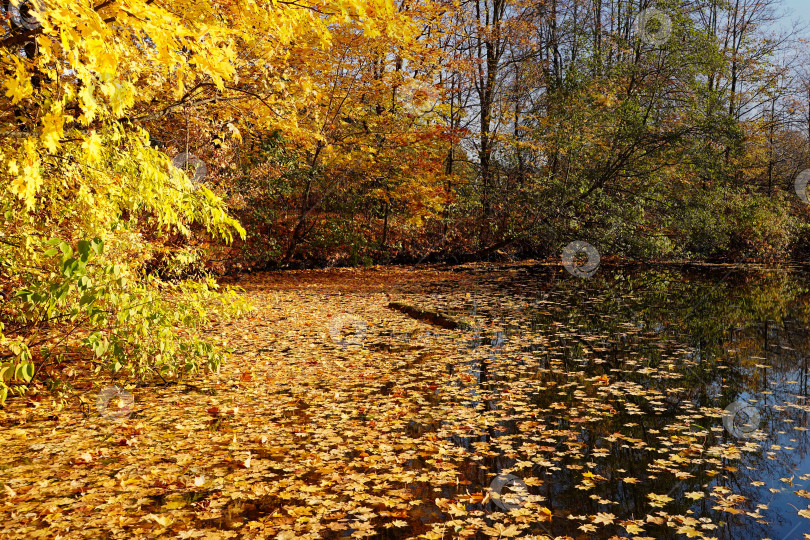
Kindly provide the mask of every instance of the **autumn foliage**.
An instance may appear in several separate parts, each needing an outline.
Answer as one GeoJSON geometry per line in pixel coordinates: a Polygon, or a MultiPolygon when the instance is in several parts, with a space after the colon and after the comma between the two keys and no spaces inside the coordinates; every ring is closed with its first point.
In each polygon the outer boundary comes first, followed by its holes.
{"type": "MultiPolygon", "coordinates": [[[[390,297],[407,272],[389,268],[376,278],[379,263],[463,262],[538,257],[556,262],[564,246],[587,239],[607,261],[782,260],[810,253],[810,207],[801,173],[810,165],[810,94],[806,42],[779,20],[771,0],[624,2],[593,0],[0,0],[0,408],[48,406],[89,419],[84,393],[109,382],[199,393],[206,401],[168,397],[169,420],[148,432],[134,424],[114,433],[114,450],[93,448],[95,428],[80,427],[76,456],[59,453],[59,468],[99,466],[93,502],[73,508],[79,514],[108,503],[118,521],[103,534],[198,534],[188,523],[218,519],[218,529],[292,538],[300,533],[363,536],[406,529],[427,538],[457,537],[539,535],[555,519],[562,534],[681,534],[711,538],[720,516],[744,514],[742,496],[708,482],[731,471],[742,450],[701,425],[722,414],[716,407],[698,406],[696,370],[714,370],[716,386],[727,390],[725,375],[703,355],[714,329],[690,328],[701,347],[700,362],[650,345],[643,358],[601,358],[605,336],[645,337],[641,327],[605,326],[595,313],[587,340],[569,329],[493,351],[530,300],[549,290],[521,289],[497,299],[512,321],[499,331],[446,318],[390,297]],[[480,462],[494,457],[502,431],[510,431],[500,448],[533,491],[526,508],[511,512],[488,491],[467,488],[480,462]],[[606,448],[584,439],[582,423],[654,472],[643,498],[623,506],[596,493],[610,481],[633,483],[637,477],[583,459],[602,459],[606,448]],[[174,428],[186,438],[167,443],[177,455],[136,478],[104,468],[120,460],[135,470],[143,466],[129,449],[174,428]],[[259,270],[291,270],[309,266],[374,266],[359,280],[299,283],[295,273],[246,275],[259,270]],[[332,303],[352,306],[369,318],[348,321],[369,331],[368,347],[348,352],[332,303]],[[546,475],[568,474],[569,498],[591,491],[588,513],[577,516],[553,501],[546,475]],[[714,500],[706,522],[670,508],[685,498],[714,500]],[[477,331],[478,371],[463,369],[461,331],[477,331]],[[675,499],[659,484],[657,474],[688,480],[697,465],[695,485],[675,499]],[[207,452],[202,472],[190,469],[199,434],[207,452]],[[118,497],[136,482],[156,499],[118,497]],[[253,416],[212,398],[226,391],[253,416]],[[422,323],[442,327],[429,347],[422,323]],[[189,377],[202,372],[216,382],[198,388],[189,377]],[[288,438],[270,442],[262,421],[288,438]],[[483,335],[493,348],[486,362],[479,356],[483,335]],[[650,430],[631,421],[641,416],[655,418],[650,430]],[[381,343],[399,331],[408,345],[381,343]],[[290,333],[263,327],[289,320],[290,333]],[[542,422],[531,407],[552,413],[542,422]]],[[[36,487],[18,491],[3,482],[12,512],[22,532],[42,531],[40,520],[71,528],[56,508],[73,505],[85,485],[40,509],[36,487]]],[[[787,319],[802,295],[781,282],[766,281],[748,303],[764,321],[787,319]]],[[[560,307],[542,306],[529,315],[556,330],[560,307]]],[[[597,297],[608,306],[622,294],[599,281],[597,297]]],[[[455,290],[448,297],[456,307],[472,302],[455,290]]],[[[576,291],[559,302],[577,314],[576,291]]],[[[669,284],[683,276],[653,276],[669,284]]],[[[712,311],[701,324],[722,318],[712,311]]]]}

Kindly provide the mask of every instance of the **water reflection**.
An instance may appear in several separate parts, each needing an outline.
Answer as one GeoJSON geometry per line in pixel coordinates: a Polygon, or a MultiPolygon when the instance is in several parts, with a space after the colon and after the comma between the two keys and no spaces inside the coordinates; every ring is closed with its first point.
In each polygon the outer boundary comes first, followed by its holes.
{"type": "MultiPolygon", "coordinates": [[[[461,430],[453,418],[443,419],[436,429],[470,454],[459,467],[462,486],[443,488],[442,498],[464,500],[464,495],[490,489],[494,478],[510,474],[527,480],[526,515],[512,516],[521,525],[520,534],[607,538],[613,535],[664,538],[698,535],[721,538],[799,538],[810,531],[810,521],[797,514],[810,503],[810,460],[808,456],[808,319],[810,312],[807,275],[790,269],[764,271],[693,268],[628,269],[604,267],[591,279],[565,278],[557,268],[524,268],[507,275],[495,272],[478,276],[473,290],[410,291],[410,298],[474,322],[459,343],[460,361],[448,361],[447,373],[453,392],[436,391],[438,407],[453,403],[476,411],[484,428],[461,430]],[[723,411],[738,402],[752,405],[739,429],[723,427],[723,411]]],[[[486,497],[482,502],[468,501],[466,507],[494,524],[505,510],[486,497]]],[[[433,508],[422,524],[451,519],[451,514],[433,508]]]]}

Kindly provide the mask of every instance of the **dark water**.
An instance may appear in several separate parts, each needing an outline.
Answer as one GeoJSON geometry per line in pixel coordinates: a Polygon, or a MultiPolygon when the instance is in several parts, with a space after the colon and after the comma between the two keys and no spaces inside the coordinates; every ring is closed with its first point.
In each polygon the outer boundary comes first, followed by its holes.
{"type": "MultiPolygon", "coordinates": [[[[810,464],[808,456],[808,354],[810,350],[810,274],[800,269],[779,269],[716,267],[603,267],[591,278],[577,278],[556,267],[520,267],[499,271],[458,270],[473,276],[472,285],[437,285],[427,290],[400,290],[402,298],[463,317],[471,324],[458,346],[461,361],[447,361],[448,376],[466,374],[467,379],[436,399],[436,408],[465,407],[491,419],[487,430],[466,433],[437,409],[432,422],[411,422],[412,432],[435,431],[476,456],[459,468],[465,481],[459,489],[445,489],[440,496],[451,499],[476,490],[501,490],[501,501],[467,502],[468,512],[479,510],[485,523],[499,522],[497,513],[530,506],[521,535],[571,536],[577,538],[641,537],[746,539],[752,538],[793,539],[810,532],[810,520],[797,513],[810,505],[810,464]],[[601,514],[605,519],[593,531],[586,525],[601,514]],[[537,507],[549,508],[549,518],[538,512],[537,507]],[[632,534],[634,519],[642,532],[632,534]]],[[[410,514],[424,524],[451,518],[438,507],[410,514]]]]}

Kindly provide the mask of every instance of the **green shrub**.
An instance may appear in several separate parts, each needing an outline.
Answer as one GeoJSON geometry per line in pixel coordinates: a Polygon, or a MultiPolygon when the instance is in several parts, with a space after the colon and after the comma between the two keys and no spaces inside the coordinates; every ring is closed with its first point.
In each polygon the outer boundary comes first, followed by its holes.
{"type": "Polygon", "coordinates": [[[213,279],[166,282],[154,276],[137,276],[129,266],[105,258],[103,240],[96,238],[91,240],[80,240],[75,247],[59,238],[44,242],[40,260],[52,270],[24,273],[23,278],[26,286],[18,290],[4,308],[5,330],[0,325],[0,351],[7,350],[0,365],[0,405],[12,394],[23,394],[34,379],[43,378],[52,387],[65,388],[58,381],[57,369],[69,357],[90,360],[96,374],[103,372],[116,376],[124,374],[142,379],[154,377],[166,380],[202,369],[218,369],[226,351],[202,337],[203,331],[215,321],[240,315],[249,309],[248,303],[232,288],[220,289],[213,279]]]}

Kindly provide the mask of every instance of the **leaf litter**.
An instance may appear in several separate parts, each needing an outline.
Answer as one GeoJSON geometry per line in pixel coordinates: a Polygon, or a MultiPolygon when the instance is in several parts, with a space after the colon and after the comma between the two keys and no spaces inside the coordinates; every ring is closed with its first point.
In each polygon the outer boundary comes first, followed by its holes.
{"type": "MultiPolygon", "coordinates": [[[[713,357],[711,374],[692,346],[654,316],[659,310],[646,289],[662,277],[641,275],[628,287],[621,275],[583,285],[547,268],[495,267],[479,264],[453,268],[303,271],[254,274],[240,283],[256,309],[248,317],[213,330],[236,350],[220,371],[171,386],[127,386],[136,399],[133,413],[120,420],[16,402],[0,414],[1,535],[11,537],[77,538],[119,537],[234,538],[431,538],[721,538],[757,524],[767,531],[769,505],[761,493],[795,494],[797,522],[807,516],[807,473],[776,484],[761,481],[752,462],[767,468],[791,451],[756,432],[740,440],[723,431],[721,399],[707,396],[722,369],[741,357],[726,346],[726,359],[713,357]],[[456,331],[434,326],[387,308],[391,299],[450,314],[466,324],[456,331]]],[[[782,410],[806,416],[808,406],[796,388],[787,392],[781,383],[782,410]]],[[[780,417],[791,437],[806,437],[803,423],[780,417]]],[[[751,348],[740,333],[731,339],[737,348],[751,348]]],[[[797,355],[806,343],[778,344],[797,355]]]]}

